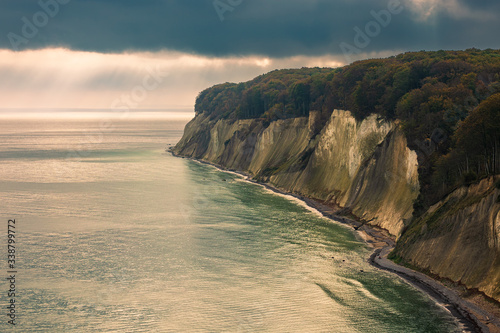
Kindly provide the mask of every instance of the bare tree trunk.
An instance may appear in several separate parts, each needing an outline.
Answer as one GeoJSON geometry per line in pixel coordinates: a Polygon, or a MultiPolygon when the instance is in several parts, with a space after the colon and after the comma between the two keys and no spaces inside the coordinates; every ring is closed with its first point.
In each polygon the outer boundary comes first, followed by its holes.
{"type": "Polygon", "coordinates": [[[493,173],[496,174],[497,170],[497,165],[498,147],[498,142],[495,138],[494,145],[493,162],[493,173]]]}

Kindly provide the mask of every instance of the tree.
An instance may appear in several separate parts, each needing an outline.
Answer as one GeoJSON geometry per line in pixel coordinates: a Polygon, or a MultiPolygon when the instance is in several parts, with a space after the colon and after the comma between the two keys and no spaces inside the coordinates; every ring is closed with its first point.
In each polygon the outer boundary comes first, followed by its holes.
{"type": "Polygon", "coordinates": [[[310,85],[303,82],[299,82],[291,86],[290,92],[290,96],[293,102],[298,115],[302,116],[307,115],[309,111],[310,101],[310,85]]]}
{"type": "Polygon", "coordinates": [[[495,174],[500,172],[500,159],[498,155],[500,146],[500,93],[491,96],[480,104],[461,124],[455,134],[458,149],[461,149],[466,155],[468,160],[468,164],[478,164],[477,174],[483,173],[486,174],[495,174]]]}

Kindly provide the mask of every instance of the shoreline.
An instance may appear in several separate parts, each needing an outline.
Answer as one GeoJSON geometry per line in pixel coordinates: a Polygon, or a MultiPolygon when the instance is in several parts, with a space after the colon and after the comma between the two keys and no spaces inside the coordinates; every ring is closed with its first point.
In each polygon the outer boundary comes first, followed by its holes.
{"type": "Polygon", "coordinates": [[[435,302],[448,310],[456,319],[464,332],[483,332],[500,333],[500,318],[493,315],[477,304],[473,304],[462,297],[454,290],[425,274],[395,263],[391,261],[387,257],[396,244],[395,238],[385,230],[368,224],[364,221],[354,218],[347,217],[339,214],[340,207],[332,207],[319,201],[278,188],[268,183],[259,182],[253,179],[251,175],[236,170],[232,170],[210,162],[194,158],[182,156],[175,154],[171,147],[166,150],[176,157],[184,158],[214,167],[224,172],[229,172],[241,176],[249,182],[260,185],[278,194],[290,196],[300,200],[332,221],[352,227],[357,236],[369,246],[373,251],[367,260],[369,264],[376,268],[396,275],[431,298],[435,302]]]}

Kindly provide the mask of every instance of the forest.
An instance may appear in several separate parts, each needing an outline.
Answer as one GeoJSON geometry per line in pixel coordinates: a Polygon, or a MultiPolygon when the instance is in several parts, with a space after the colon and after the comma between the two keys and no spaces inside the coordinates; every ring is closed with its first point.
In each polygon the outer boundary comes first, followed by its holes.
{"type": "Polygon", "coordinates": [[[405,132],[409,147],[417,152],[419,160],[419,175],[421,194],[415,205],[415,216],[423,213],[428,207],[459,186],[470,184],[491,175],[500,173],[500,50],[488,50],[469,49],[464,51],[409,52],[388,58],[359,61],[341,68],[311,68],[276,70],[244,83],[224,83],[202,91],[196,99],[195,112],[207,114],[214,119],[232,119],[257,118],[266,123],[278,119],[308,116],[310,111],[318,111],[325,123],[334,109],[350,110],[358,121],[375,112],[385,119],[398,121],[405,132]]]}

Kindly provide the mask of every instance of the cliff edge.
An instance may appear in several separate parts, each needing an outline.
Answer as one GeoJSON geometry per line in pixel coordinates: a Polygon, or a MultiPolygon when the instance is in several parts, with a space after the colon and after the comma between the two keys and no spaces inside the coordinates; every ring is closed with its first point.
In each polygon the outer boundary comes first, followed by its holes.
{"type": "Polygon", "coordinates": [[[398,240],[392,259],[441,277],[452,280],[500,301],[499,209],[500,137],[500,50],[469,49],[464,51],[409,52],[385,59],[368,59],[340,68],[311,68],[276,70],[247,82],[218,84],[199,93],[195,106],[196,117],[186,126],[183,138],[172,150],[175,154],[206,161],[228,169],[245,172],[258,181],[270,184],[279,189],[316,200],[332,208],[337,213],[386,230],[398,240]]]}
{"type": "Polygon", "coordinates": [[[405,137],[397,123],[386,121],[374,114],[358,122],[349,111],[335,110],[322,128],[316,112],[310,112],[310,116],[278,120],[267,123],[260,119],[224,120],[213,120],[202,114],[196,116],[187,126],[183,137],[173,150],[175,154],[200,159],[234,170],[244,171],[260,181],[267,182],[280,189],[339,206],[370,224],[387,230],[398,238],[412,215],[414,202],[419,194],[417,155],[408,148],[405,137]]]}
{"type": "Polygon", "coordinates": [[[477,184],[461,187],[433,206],[422,216],[413,223],[399,240],[392,255],[393,259],[419,268],[438,276],[462,283],[468,287],[476,289],[495,299],[500,301],[500,187],[500,176],[484,179],[477,184]]]}

